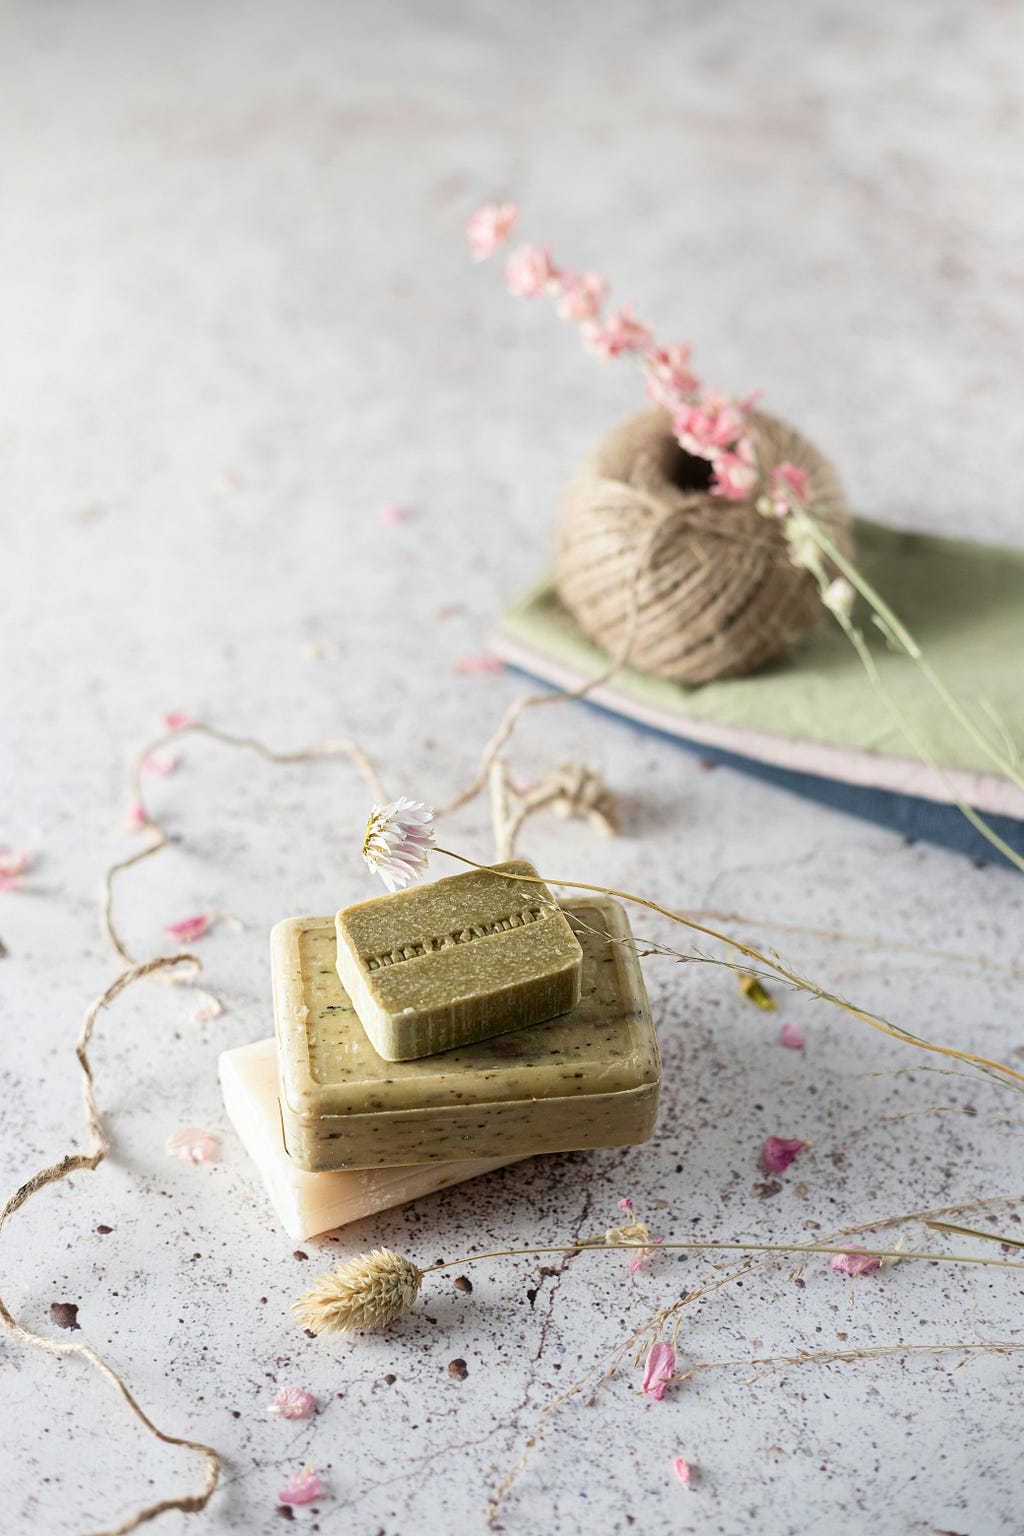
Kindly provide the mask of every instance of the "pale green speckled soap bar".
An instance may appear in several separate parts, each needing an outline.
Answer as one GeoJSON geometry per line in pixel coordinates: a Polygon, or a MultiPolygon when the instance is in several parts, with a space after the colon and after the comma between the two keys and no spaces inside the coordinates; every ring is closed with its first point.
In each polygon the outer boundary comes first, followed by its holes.
{"type": "Polygon", "coordinates": [[[549,889],[537,880],[537,871],[526,861],[513,861],[435,881],[353,905],[337,913],[337,972],[375,1049],[387,1061],[395,1062],[427,1056],[537,1023],[568,1011],[580,1000],[581,948],[549,889]]]}
{"type": "Polygon", "coordinates": [[[574,900],[565,910],[583,948],[582,998],[575,1008],[560,1017],[442,1054],[400,1063],[387,1063],[373,1049],[336,972],[334,922],[329,918],[292,919],[278,924],[271,935],[281,1114],[287,1152],[299,1166],[312,1171],[406,1165],[633,1144],[647,1140],[654,1131],[661,1075],[660,1058],[644,984],[623,908],[607,897],[574,900]]]}

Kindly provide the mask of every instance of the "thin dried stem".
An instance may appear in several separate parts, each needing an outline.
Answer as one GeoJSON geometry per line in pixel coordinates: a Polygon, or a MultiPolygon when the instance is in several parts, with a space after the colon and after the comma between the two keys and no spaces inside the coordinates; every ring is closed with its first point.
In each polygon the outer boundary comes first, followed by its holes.
{"type": "MultiPolygon", "coordinates": [[[[749,960],[766,967],[771,974],[782,979],[792,986],[830,1003],[882,1033],[916,1046],[921,1049],[973,1064],[1008,1085],[1024,1087],[1024,1073],[980,1055],[929,1042],[861,1008],[796,974],[776,956],[769,956],[752,946],[639,895],[616,888],[546,875],[536,876],[517,874],[516,881],[560,886],[602,894],[637,905],[734,949],[749,960]]],[[[489,867],[438,845],[435,851],[475,868],[489,867]]],[[[749,970],[726,960],[710,962],[724,965],[733,970],[749,970]]],[[[661,951],[683,961],[691,959],[661,946],[661,951]]]]}

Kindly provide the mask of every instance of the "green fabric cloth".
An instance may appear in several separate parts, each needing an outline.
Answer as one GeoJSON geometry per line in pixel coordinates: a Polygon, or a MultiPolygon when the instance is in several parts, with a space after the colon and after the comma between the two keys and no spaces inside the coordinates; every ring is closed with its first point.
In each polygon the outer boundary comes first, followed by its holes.
{"type": "MultiPolygon", "coordinates": [[[[862,518],[855,521],[856,563],[912,633],[935,670],[979,723],[998,738],[1003,731],[1024,758],[1024,552],[898,530],[862,518]]],[[[774,735],[902,758],[917,756],[838,625],[827,619],[790,658],[752,676],[689,687],[626,669],[616,677],[615,688],[623,694],[683,717],[767,732],[774,735]]],[[[888,650],[863,600],[854,613],[868,637],[883,683],[924,748],[944,767],[998,774],[998,768],[951,715],[908,657],[888,650]]],[[[608,658],[581,635],[546,578],[503,615],[504,632],[587,677],[599,671],[608,658]]]]}

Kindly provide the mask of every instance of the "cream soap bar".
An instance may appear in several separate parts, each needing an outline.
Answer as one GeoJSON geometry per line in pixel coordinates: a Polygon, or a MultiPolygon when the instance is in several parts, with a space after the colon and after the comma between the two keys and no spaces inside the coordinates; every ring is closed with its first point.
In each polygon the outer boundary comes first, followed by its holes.
{"type": "Polygon", "coordinates": [[[272,934],[272,962],[279,1055],[281,1113],[287,1150],[296,1163],[309,1170],[368,1168],[404,1164],[449,1162],[467,1157],[496,1158],[644,1142],[654,1131],[661,1072],[660,1059],[643,981],[624,910],[612,899],[595,897],[571,902],[564,907],[583,948],[582,996],[578,1006],[563,1016],[442,1054],[400,1063],[387,1063],[372,1049],[334,966],[335,932],[330,918],[293,919],[278,924],[272,934]]]}
{"type": "Polygon", "coordinates": [[[376,1051],[389,1062],[420,1058],[552,1018],[573,1008],[580,999],[582,956],[580,945],[546,885],[509,877],[538,874],[529,863],[513,861],[359,903],[336,914],[338,974],[376,1051]]]}
{"type": "Polygon", "coordinates": [[[477,1159],[358,1171],[308,1172],[298,1167],[285,1153],[278,1100],[276,1041],[272,1038],[227,1051],[220,1056],[219,1071],[225,1107],[238,1136],[259,1171],[274,1209],[289,1237],[301,1241],[385,1209],[397,1206],[508,1164],[510,1158],[477,1159]]]}

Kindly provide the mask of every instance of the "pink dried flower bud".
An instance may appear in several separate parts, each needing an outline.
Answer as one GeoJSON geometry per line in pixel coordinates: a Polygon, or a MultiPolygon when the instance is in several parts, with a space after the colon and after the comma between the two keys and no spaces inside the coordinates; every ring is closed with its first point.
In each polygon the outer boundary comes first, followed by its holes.
{"type": "Polygon", "coordinates": [[[580,272],[564,271],[561,276],[561,292],[556,305],[556,313],[563,319],[580,322],[594,319],[599,313],[601,302],[607,290],[607,283],[600,273],[590,271],[580,272]]]}
{"type": "Polygon", "coordinates": [[[737,442],[733,451],[720,451],[713,460],[714,472],[710,489],[712,495],[717,495],[729,500],[746,500],[756,488],[758,477],[754,449],[749,439],[741,438],[737,442]]]}
{"type": "Polygon", "coordinates": [[[497,657],[485,653],[464,655],[458,658],[455,664],[456,671],[463,675],[476,675],[497,674],[504,671],[504,663],[497,657]]]}
{"type": "Polygon", "coordinates": [[[267,1406],[267,1413],[276,1417],[292,1420],[309,1418],[317,1408],[315,1398],[307,1391],[293,1387],[281,1387],[274,1398],[267,1406]]]}
{"type": "Polygon", "coordinates": [[[393,503],[383,505],[377,509],[377,518],[384,526],[396,526],[409,520],[411,514],[409,508],[401,504],[393,503]]]}
{"type": "Polygon", "coordinates": [[[675,1374],[676,1366],[676,1353],[674,1347],[666,1342],[659,1341],[652,1346],[645,1363],[641,1392],[655,1401],[662,1401],[667,1387],[675,1374]]]}
{"type": "Polygon", "coordinates": [[[805,1039],[800,1025],[796,1022],[788,1021],[781,1026],[780,1041],[783,1047],[793,1050],[801,1050],[805,1048],[805,1039]]]}
{"type": "Polygon", "coordinates": [[[192,1015],[193,1022],[203,1024],[210,1022],[219,1017],[225,1012],[224,1006],[216,997],[209,997],[206,1001],[200,1004],[194,1011],[192,1015]]]}
{"type": "Polygon", "coordinates": [[[142,772],[158,777],[169,777],[175,773],[177,766],[177,760],[171,753],[163,749],[155,749],[144,756],[141,761],[140,766],[142,772]]]}
{"type": "Polygon", "coordinates": [[[650,328],[636,320],[633,311],[634,306],[630,303],[604,321],[588,321],[581,327],[585,348],[604,360],[609,360],[627,352],[645,352],[653,339],[650,328]]]}
{"type": "Polygon", "coordinates": [[[799,1154],[808,1144],[805,1140],[793,1138],[768,1137],[763,1146],[762,1155],[765,1168],[771,1172],[781,1172],[788,1168],[799,1154]]]}
{"type": "Polygon", "coordinates": [[[211,920],[207,914],[200,914],[166,925],[164,929],[165,937],[177,943],[191,943],[203,937],[209,930],[211,926],[211,920]]]}
{"type": "Polygon", "coordinates": [[[696,393],[701,383],[690,367],[692,348],[687,342],[668,348],[651,348],[647,354],[647,391],[652,401],[668,410],[674,415],[685,410],[690,397],[696,393]]]}
{"type": "Polygon", "coordinates": [[[182,1161],[199,1164],[211,1159],[216,1149],[217,1139],[213,1134],[190,1126],[181,1128],[170,1134],[165,1143],[165,1149],[168,1155],[182,1161]]]}
{"type": "Polygon", "coordinates": [[[122,821],[122,830],[127,834],[143,829],[150,823],[142,801],[136,799],[130,802],[125,809],[122,821]]]}
{"type": "Polygon", "coordinates": [[[686,1460],[681,1457],[676,1457],[672,1463],[672,1469],[674,1474],[680,1483],[684,1486],[690,1485],[692,1478],[692,1469],[690,1464],[686,1460]]]}
{"type": "Polygon", "coordinates": [[[289,1480],[285,1487],[278,1492],[277,1497],[279,1503],[283,1505],[304,1505],[322,1497],[324,1490],[321,1480],[311,1465],[307,1464],[289,1480]]]}
{"type": "Polygon", "coordinates": [[[789,461],[782,461],[773,469],[769,481],[769,496],[772,511],[778,516],[786,516],[791,510],[794,503],[799,505],[806,504],[809,496],[809,477],[806,471],[789,461]]]}
{"type": "Polygon", "coordinates": [[[874,1256],[867,1254],[860,1248],[852,1248],[846,1252],[833,1254],[830,1258],[829,1269],[855,1278],[878,1270],[881,1266],[881,1260],[874,1256]]]}
{"type": "Polygon", "coordinates": [[[10,849],[0,846],[0,891],[16,891],[21,889],[23,875],[30,869],[32,861],[27,851],[10,849]]]}
{"type": "Polygon", "coordinates": [[[548,250],[534,246],[524,246],[512,253],[506,265],[506,281],[509,292],[514,296],[528,298],[539,297],[551,291],[558,281],[559,275],[548,250]]]}
{"type": "Polygon", "coordinates": [[[168,711],[163,717],[163,726],[168,731],[176,731],[197,723],[194,717],[187,713],[180,711],[168,711]]]}
{"type": "Polygon", "coordinates": [[[484,205],[471,215],[464,229],[473,261],[479,261],[486,259],[507,240],[518,218],[519,211],[515,203],[484,205]]]}

